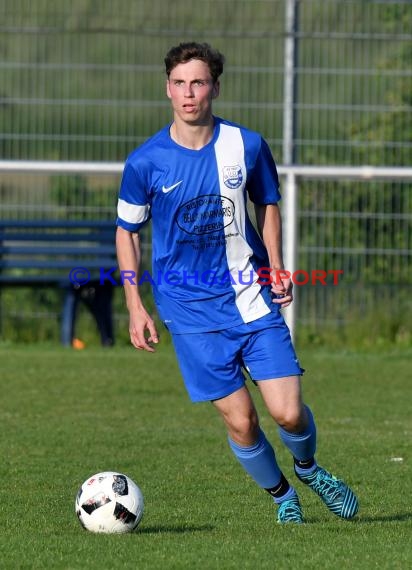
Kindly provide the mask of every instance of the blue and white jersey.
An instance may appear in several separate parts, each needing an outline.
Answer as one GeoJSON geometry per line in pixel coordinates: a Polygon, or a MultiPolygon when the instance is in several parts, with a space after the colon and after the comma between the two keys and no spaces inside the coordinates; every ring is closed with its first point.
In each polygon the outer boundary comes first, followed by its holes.
{"type": "Polygon", "coordinates": [[[270,286],[262,285],[257,269],[268,266],[267,250],[247,215],[247,195],[253,203],[261,205],[277,203],[280,198],[277,170],[268,145],[259,134],[216,117],[213,139],[200,150],[193,150],[180,146],[171,139],[168,125],[131,153],[126,161],[119,194],[117,225],[132,232],[138,232],[148,220],[152,219],[153,250],[151,283],[156,304],[161,318],[169,330],[174,333],[206,332],[250,322],[276,310],[271,302],[270,286]]]}

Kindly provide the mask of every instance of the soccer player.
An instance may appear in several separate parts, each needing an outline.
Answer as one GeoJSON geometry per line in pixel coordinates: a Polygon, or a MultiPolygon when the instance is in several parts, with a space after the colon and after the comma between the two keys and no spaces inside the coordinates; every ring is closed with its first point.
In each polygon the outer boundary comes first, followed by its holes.
{"type": "Polygon", "coordinates": [[[283,271],[279,184],[276,167],[267,143],[259,134],[213,115],[212,102],[220,93],[219,77],[223,71],[224,56],[209,45],[190,42],[173,47],[166,55],[166,93],[173,108],[173,121],[131,153],[125,164],[118,201],[117,244],[119,267],[123,273],[131,342],[136,348],[152,352],[159,341],[158,332],[139,295],[138,272],[140,260],[139,231],[151,218],[153,239],[153,268],[151,276],[154,296],[160,317],[170,332],[186,388],[192,401],[210,401],[222,417],[227,429],[230,448],[248,474],[271,495],[278,506],[278,522],[302,523],[303,514],[296,490],[286,479],[278,465],[273,448],[259,425],[259,419],[244,376],[249,376],[258,387],[268,411],[278,426],[281,439],[292,454],[297,478],[316,492],[332,513],[344,519],[355,517],[359,502],[349,487],[317,464],[315,457],[316,441],[315,421],[309,407],[302,402],[300,381],[302,372],[280,309],[292,303],[292,284],[283,271]],[[258,232],[254,229],[247,212],[247,198],[254,204],[258,232]],[[269,280],[268,266],[276,278],[269,280]]]}

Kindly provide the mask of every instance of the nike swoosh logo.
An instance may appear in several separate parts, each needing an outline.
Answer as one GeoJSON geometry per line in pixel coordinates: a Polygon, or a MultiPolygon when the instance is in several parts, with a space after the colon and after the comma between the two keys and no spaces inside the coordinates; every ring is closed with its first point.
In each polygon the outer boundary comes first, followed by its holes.
{"type": "Polygon", "coordinates": [[[163,184],[162,189],[163,193],[167,193],[171,191],[181,184],[184,181],[182,180],[169,187],[165,187],[163,184]]]}

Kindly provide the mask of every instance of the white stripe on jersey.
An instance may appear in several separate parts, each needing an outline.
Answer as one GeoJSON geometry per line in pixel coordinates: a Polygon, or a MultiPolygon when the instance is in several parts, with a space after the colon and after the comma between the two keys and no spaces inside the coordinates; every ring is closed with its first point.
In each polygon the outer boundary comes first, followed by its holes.
{"type": "Polygon", "coordinates": [[[131,204],[122,199],[118,199],[118,208],[117,206],[118,217],[126,222],[133,224],[145,222],[148,218],[150,209],[150,204],[143,205],[139,205],[131,204]]]}
{"type": "Polygon", "coordinates": [[[236,305],[244,321],[250,322],[267,314],[271,311],[260,294],[261,286],[257,283],[258,277],[250,261],[253,251],[246,241],[245,220],[245,207],[244,188],[246,181],[246,169],[244,157],[244,144],[240,129],[232,126],[221,124],[219,137],[215,144],[216,161],[221,195],[228,197],[235,203],[235,216],[234,223],[229,225],[224,228],[226,239],[226,256],[229,270],[233,276],[233,286],[236,296],[236,305]],[[224,173],[226,168],[240,165],[242,171],[243,179],[242,183],[238,188],[232,189],[227,187],[224,182],[224,173]],[[242,281],[246,281],[246,285],[240,282],[239,273],[244,276],[242,281]],[[253,283],[249,285],[250,277],[244,278],[253,274],[253,283]]]}

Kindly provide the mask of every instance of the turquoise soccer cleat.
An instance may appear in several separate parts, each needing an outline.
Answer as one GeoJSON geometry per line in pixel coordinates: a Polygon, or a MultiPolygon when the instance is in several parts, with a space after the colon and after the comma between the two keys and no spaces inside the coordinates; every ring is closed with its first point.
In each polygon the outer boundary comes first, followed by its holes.
{"type": "Polygon", "coordinates": [[[307,476],[296,473],[299,480],[309,486],[322,500],[331,512],[344,519],[351,519],[356,515],[359,509],[358,499],[353,492],[343,481],[338,479],[320,466],[317,466],[316,470],[311,474],[307,476]]]}
{"type": "Polygon", "coordinates": [[[296,496],[281,502],[278,506],[278,523],[284,524],[285,523],[304,523],[303,518],[301,506],[299,500],[297,496],[296,496]]]}

